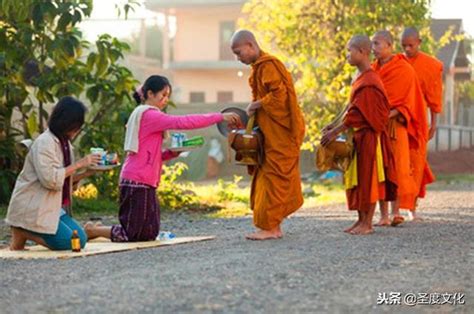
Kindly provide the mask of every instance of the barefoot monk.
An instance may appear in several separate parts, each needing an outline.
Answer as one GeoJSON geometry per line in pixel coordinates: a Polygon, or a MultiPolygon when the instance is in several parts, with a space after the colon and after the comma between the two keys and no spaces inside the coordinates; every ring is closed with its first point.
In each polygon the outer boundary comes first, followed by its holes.
{"type": "Polygon", "coordinates": [[[372,233],[372,220],[377,202],[381,200],[392,201],[396,200],[396,180],[395,165],[388,135],[388,124],[390,108],[386,94],[381,79],[370,66],[370,59],[371,43],[369,37],[362,35],[356,35],[349,41],[347,59],[350,64],[358,68],[358,73],[352,85],[350,102],[341,124],[325,130],[321,143],[324,147],[332,142],[338,134],[346,130],[353,132],[353,139],[354,151],[351,163],[344,175],[348,208],[358,211],[358,219],[356,223],[344,231],[351,234],[364,235],[372,233]]]}
{"type": "Polygon", "coordinates": [[[261,50],[253,34],[245,29],[235,33],[232,38],[231,45],[232,51],[242,63],[251,65],[252,69],[249,81],[253,98],[247,109],[249,115],[255,115],[255,120],[264,137],[264,151],[265,157],[262,165],[254,169],[251,190],[251,206],[253,210],[254,224],[260,230],[247,236],[248,239],[256,240],[277,239],[282,237],[281,224],[285,217],[299,209],[303,203],[299,165],[300,149],[305,131],[304,120],[298,104],[291,76],[281,61],[261,50]]]}
{"type": "Polygon", "coordinates": [[[422,135],[420,125],[416,114],[417,102],[422,101],[420,87],[415,72],[403,55],[393,53],[393,38],[390,32],[384,30],[376,33],[372,40],[372,47],[376,60],[371,67],[379,74],[387,94],[390,106],[389,132],[396,165],[398,189],[398,200],[392,203],[392,220],[390,220],[388,212],[388,205],[385,201],[381,203],[381,220],[377,225],[385,226],[390,225],[395,226],[405,221],[400,214],[399,208],[414,209],[414,197],[417,193],[413,173],[413,166],[410,160],[410,148],[416,148],[420,145],[419,140],[422,135]]]}
{"type": "MultiPolygon", "coordinates": [[[[410,27],[404,30],[401,40],[401,45],[408,62],[412,65],[419,80],[423,96],[425,103],[420,103],[420,107],[417,111],[420,119],[427,120],[427,107],[429,108],[431,120],[429,130],[427,121],[424,123],[425,129],[423,133],[424,137],[420,138],[421,144],[418,148],[410,150],[412,162],[414,165],[414,171],[415,181],[419,190],[417,197],[424,197],[426,193],[426,185],[433,182],[435,178],[429,166],[427,159],[427,145],[429,140],[432,139],[436,131],[437,121],[437,116],[442,110],[442,82],[443,66],[442,62],[431,56],[420,51],[421,38],[417,29],[410,27]]],[[[415,208],[410,212],[414,220],[419,220],[422,218],[417,215],[415,203],[415,208]]]]}

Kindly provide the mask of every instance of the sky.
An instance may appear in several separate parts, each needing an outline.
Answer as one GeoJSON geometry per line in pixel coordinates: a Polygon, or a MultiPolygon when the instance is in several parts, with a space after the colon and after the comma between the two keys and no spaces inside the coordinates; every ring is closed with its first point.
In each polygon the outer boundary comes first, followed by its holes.
{"type": "MultiPolygon", "coordinates": [[[[83,29],[87,39],[94,41],[98,34],[108,33],[119,38],[126,38],[139,31],[142,18],[146,18],[145,22],[149,25],[157,24],[161,26],[164,22],[162,15],[152,12],[140,7],[134,12],[130,12],[128,21],[122,20],[117,23],[117,11],[114,4],[118,3],[122,5],[128,1],[124,0],[94,0],[94,9],[92,14],[91,21],[87,21],[80,26],[83,29]]],[[[474,0],[432,0],[431,7],[432,17],[450,19],[450,18],[463,19],[464,31],[474,38],[474,0]]],[[[172,29],[171,32],[176,31],[172,29]]]]}
{"type": "Polygon", "coordinates": [[[474,1],[470,0],[432,0],[431,9],[433,19],[434,18],[453,19],[451,18],[463,19],[463,23],[464,31],[472,37],[474,37],[474,1]]]}

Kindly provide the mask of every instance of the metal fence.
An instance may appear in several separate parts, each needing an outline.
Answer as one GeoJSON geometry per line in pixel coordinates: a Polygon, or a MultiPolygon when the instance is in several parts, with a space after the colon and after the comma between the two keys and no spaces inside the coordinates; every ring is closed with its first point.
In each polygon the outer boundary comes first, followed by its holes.
{"type": "Polygon", "coordinates": [[[434,151],[449,151],[461,149],[465,148],[468,149],[474,147],[474,127],[459,126],[453,125],[439,125],[436,132],[434,139],[429,142],[429,150],[434,151]]]}

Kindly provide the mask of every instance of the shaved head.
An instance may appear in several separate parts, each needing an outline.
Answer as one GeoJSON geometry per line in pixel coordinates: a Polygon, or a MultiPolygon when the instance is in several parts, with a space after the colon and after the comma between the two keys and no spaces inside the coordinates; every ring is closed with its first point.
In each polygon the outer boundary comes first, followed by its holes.
{"type": "Polygon", "coordinates": [[[374,38],[381,38],[387,42],[388,44],[393,45],[394,42],[392,34],[388,31],[386,30],[382,30],[375,33],[374,38]]]}
{"type": "Polygon", "coordinates": [[[231,39],[231,48],[233,52],[237,57],[238,60],[245,64],[253,64],[259,57],[261,53],[260,48],[255,37],[253,33],[249,31],[244,29],[245,30],[240,30],[235,33],[234,34],[231,39]]]}
{"type": "Polygon", "coordinates": [[[382,63],[386,62],[392,58],[393,54],[393,36],[388,30],[382,30],[375,33],[372,39],[372,50],[374,54],[378,61],[382,63]]]}
{"type": "Polygon", "coordinates": [[[256,39],[253,33],[247,30],[243,29],[236,32],[234,34],[231,39],[231,44],[232,46],[236,45],[236,46],[249,43],[258,46],[257,40],[256,39]]]}
{"type": "Polygon", "coordinates": [[[412,37],[410,38],[420,39],[419,31],[416,28],[412,27],[407,27],[409,28],[405,28],[402,34],[402,41],[405,38],[412,37]]]}
{"type": "Polygon", "coordinates": [[[355,48],[360,50],[365,53],[370,54],[371,48],[371,41],[369,37],[365,35],[356,35],[351,38],[349,42],[349,46],[351,46],[355,48]]]}
{"type": "Polygon", "coordinates": [[[404,31],[401,38],[401,45],[403,49],[405,54],[408,58],[412,58],[416,56],[419,53],[421,41],[419,33],[417,29],[412,27],[407,27],[404,31]]]}
{"type": "Polygon", "coordinates": [[[370,68],[371,41],[368,36],[364,35],[354,35],[349,41],[347,45],[347,53],[346,57],[349,64],[358,68],[360,72],[363,72],[369,68],[370,68]]]}

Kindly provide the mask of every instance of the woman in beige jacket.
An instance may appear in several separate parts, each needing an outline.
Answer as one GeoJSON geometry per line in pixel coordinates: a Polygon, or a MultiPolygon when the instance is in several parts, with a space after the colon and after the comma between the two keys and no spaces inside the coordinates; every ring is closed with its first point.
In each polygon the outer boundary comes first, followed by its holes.
{"type": "Polygon", "coordinates": [[[77,134],[84,123],[85,114],[87,110],[83,103],[71,97],[64,97],[55,105],[48,122],[48,129],[39,136],[33,143],[26,157],[23,169],[17,179],[7,212],[6,222],[11,226],[12,238],[10,246],[11,250],[23,250],[27,239],[54,250],[66,250],[71,249],[71,238],[73,231],[77,230],[83,248],[87,241],[87,237],[82,227],[66,212],[71,206],[72,184],[87,176],[93,174],[92,170],[75,176],[75,171],[99,163],[100,156],[91,154],[75,162],[73,158],[72,147],[70,140],[77,134]]]}

